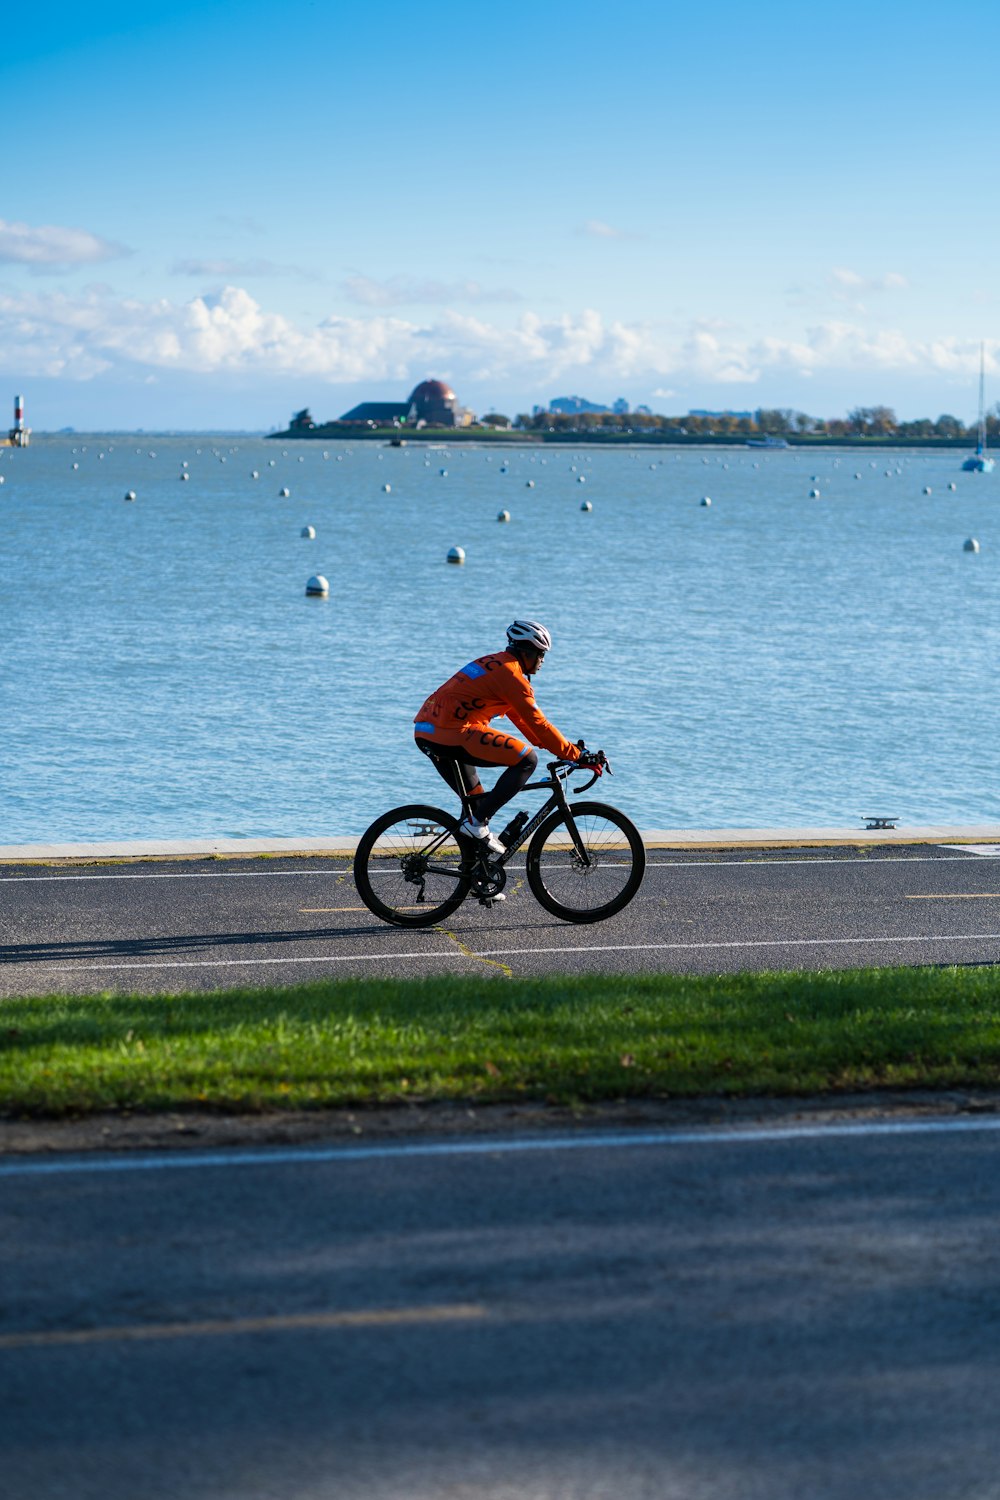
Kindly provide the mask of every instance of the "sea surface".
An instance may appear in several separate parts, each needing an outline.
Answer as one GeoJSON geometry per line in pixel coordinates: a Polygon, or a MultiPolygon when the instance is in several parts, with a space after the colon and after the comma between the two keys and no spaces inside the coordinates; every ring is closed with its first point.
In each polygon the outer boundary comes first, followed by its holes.
{"type": "Polygon", "coordinates": [[[826,824],[856,829],[868,813],[915,823],[1000,821],[998,669],[1000,637],[1000,477],[961,473],[963,453],[531,448],[273,442],[250,437],[38,437],[28,450],[0,450],[0,841],[359,834],[379,811],[409,799],[449,804],[450,793],[412,743],[412,720],[425,695],[469,659],[501,646],[511,617],[538,617],[550,627],[555,643],[535,683],[540,706],[562,730],[608,752],[616,774],[600,790],[646,829],[826,824]],[[307,598],[306,581],[317,572],[329,580],[328,599],[307,598]],[[465,566],[446,564],[451,546],[465,548],[465,566]]]}

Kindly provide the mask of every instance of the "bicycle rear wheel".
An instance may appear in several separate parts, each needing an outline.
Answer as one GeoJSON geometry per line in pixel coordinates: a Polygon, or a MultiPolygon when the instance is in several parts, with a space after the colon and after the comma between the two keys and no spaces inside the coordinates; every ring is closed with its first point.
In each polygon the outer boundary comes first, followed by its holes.
{"type": "Polygon", "coordinates": [[[436,807],[417,804],[393,809],[376,820],[362,836],[355,856],[354,877],[357,890],[368,909],[382,920],[409,928],[433,925],[458,908],[468,892],[469,880],[462,867],[457,820],[436,807]]]}
{"type": "Polygon", "coordinates": [[[628,904],[639,889],[645,869],[645,851],[640,835],[629,819],[615,808],[596,802],[577,802],[570,807],[571,826],[563,812],[557,810],[535,833],[528,848],[526,871],[530,887],[537,900],[550,913],[573,923],[592,923],[611,916],[628,904]]]}

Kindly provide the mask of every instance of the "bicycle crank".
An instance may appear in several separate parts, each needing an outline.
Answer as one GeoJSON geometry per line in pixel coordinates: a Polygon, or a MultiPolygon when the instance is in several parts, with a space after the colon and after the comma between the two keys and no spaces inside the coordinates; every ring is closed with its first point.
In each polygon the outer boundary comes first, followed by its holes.
{"type": "Polygon", "coordinates": [[[480,862],[471,884],[472,893],[484,904],[500,897],[506,882],[506,871],[503,866],[491,865],[480,862]]]}

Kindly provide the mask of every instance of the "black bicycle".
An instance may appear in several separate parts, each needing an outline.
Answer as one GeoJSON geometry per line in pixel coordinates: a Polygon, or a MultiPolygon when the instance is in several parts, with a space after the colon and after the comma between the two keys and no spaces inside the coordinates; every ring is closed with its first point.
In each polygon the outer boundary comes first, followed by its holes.
{"type": "Polygon", "coordinates": [[[470,894],[489,907],[505,888],[509,860],[528,841],[525,869],[529,886],[539,903],[553,915],[575,924],[600,921],[622,910],[637,893],[645,871],[645,850],[638,830],[620,810],[596,801],[568,801],[565,784],[576,772],[591,771],[588,781],[571,793],[577,799],[593,785],[600,772],[590,765],[558,760],[548,763],[549,778],[530,783],[521,790],[549,790],[550,796],[533,817],[521,810],[500,836],[506,851],[497,855],[459,833],[459,819],[438,808],[420,803],[396,808],[378,817],[361,838],[355,858],[354,877],[357,890],[368,909],[384,921],[407,927],[429,926],[448,917],[470,894]]]}

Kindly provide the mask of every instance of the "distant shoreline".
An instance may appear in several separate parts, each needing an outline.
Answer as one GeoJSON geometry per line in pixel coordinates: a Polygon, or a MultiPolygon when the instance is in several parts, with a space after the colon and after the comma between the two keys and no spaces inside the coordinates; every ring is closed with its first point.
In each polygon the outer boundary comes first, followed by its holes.
{"type": "MultiPolygon", "coordinates": [[[[415,433],[362,427],[324,425],[308,431],[290,430],[265,435],[269,441],[325,441],[376,442],[392,446],[415,446],[429,443],[454,445],[462,443],[539,446],[599,446],[675,448],[694,447],[718,447],[747,450],[747,438],[735,435],[703,434],[661,436],[657,434],[585,432],[528,432],[516,430],[425,429],[415,433]]],[[[787,434],[783,435],[788,448],[821,449],[912,449],[973,450],[975,441],[964,437],[954,438],[864,437],[860,436],[832,437],[826,435],[787,434]]],[[[775,452],[781,449],[749,449],[758,452],[775,452]]]]}

